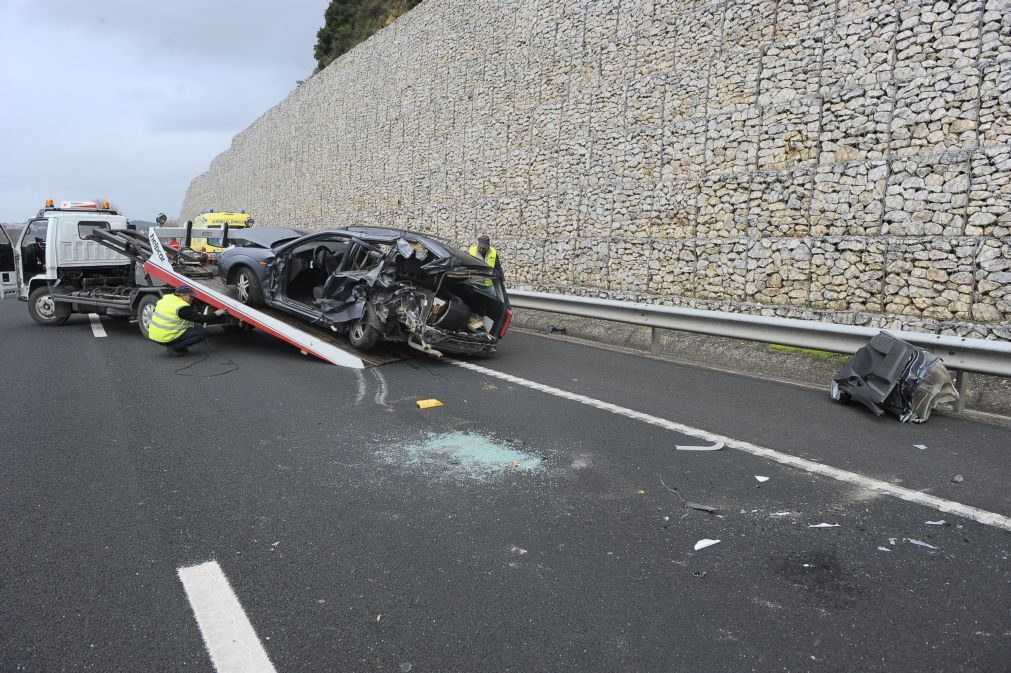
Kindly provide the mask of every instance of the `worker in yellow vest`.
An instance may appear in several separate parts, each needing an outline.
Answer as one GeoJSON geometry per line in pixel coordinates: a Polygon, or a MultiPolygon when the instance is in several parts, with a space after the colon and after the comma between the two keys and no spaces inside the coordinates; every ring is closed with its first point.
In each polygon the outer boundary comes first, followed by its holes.
{"type": "Polygon", "coordinates": [[[206,339],[206,331],[195,323],[204,324],[227,313],[223,308],[208,315],[198,311],[191,305],[195,299],[192,287],[184,285],[176,289],[174,293],[163,296],[156,304],[147,330],[148,338],[165,346],[171,356],[178,357],[186,355],[189,347],[206,339]]]}
{"type": "Polygon", "coordinates": [[[490,243],[490,238],[486,235],[481,235],[478,239],[478,245],[469,247],[469,254],[485,261],[488,265],[494,269],[496,277],[504,280],[504,275],[498,255],[497,251],[490,243]]]}

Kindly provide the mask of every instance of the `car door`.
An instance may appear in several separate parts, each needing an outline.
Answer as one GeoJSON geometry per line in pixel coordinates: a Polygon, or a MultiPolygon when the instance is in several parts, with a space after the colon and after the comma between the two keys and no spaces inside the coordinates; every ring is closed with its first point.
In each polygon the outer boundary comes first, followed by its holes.
{"type": "Polygon", "coordinates": [[[0,299],[4,299],[15,296],[17,292],[17,284],[13,245],[6,231],[0,225],[0,299]]]}

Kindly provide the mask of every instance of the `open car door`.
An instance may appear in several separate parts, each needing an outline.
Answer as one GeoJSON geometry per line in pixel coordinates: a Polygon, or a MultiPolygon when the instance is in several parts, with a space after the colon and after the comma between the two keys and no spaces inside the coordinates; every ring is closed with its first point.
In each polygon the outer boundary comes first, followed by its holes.
{"type": "Polygon", "coordinates": [[[9,237],[4,229],[0,226],[0,299],[12,298],[16,296],[17,292],[17,278],[15,265],[13,245],[9,237]]]}

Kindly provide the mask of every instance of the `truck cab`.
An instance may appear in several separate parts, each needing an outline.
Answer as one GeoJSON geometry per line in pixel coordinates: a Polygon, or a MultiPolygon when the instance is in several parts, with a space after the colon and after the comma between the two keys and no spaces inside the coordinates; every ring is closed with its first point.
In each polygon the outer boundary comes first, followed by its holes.
{"type": "Polygon", "coordinates": [[[0,299],[12,298],[17,295],[17,287],[16,272],[14,260],[14,247],[6,231],[0,226],[0,299]]]}
{"type": "Polygon", "coordinates": [[[73,310],[72,304],[54,300],[54,295],[62,295],[94,287],[131,282],[132,260],[86,237],[96,229],[114,230],[127,228],[128,219],[111,208],[107,202],[63,201],[58,207],[49,199],[43,208],[27,222],[13,250],[18,299],[29,303],[29,312],[36,321],[45,324],[62,324],[73,310]]]}

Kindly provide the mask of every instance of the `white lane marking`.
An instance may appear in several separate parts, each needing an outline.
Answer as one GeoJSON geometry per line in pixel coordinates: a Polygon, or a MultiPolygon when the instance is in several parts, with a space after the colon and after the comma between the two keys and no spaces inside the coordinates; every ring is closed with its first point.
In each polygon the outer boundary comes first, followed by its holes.
{"type": "Polygon", "coordinates": [[[355,369],[354,372],[356,378],[357,388],[357,392],[355,402],[358,406],[362,401],[366,393],[367,387],[367,383],[362,369],[355,369]]]}
{"type": "Polygon", "coordinates": [[[388,387],[384,377],[380,371],[376,368],[372,368],[371,370],[379,385],[379,389],[376,394],[374,400],[377,405],[386,407],[386,399],[388,392],[388,387]]]}
{"type": "Polygon", "coordinates": [[[749,453],[778,463],[889,495],[947,513],[956,515],[1011,532],[1011,517],[948,500],[893,484],[783,453],[747,442],[720,435],[574,393],[466,362],[446,359],[451,364],[542,392],[647,423],[710,442],[724,442],[725,446],[749,453]]]}
{"type": "Polygon", "coordinates": [[[93,333],[96,338],[108,337],[107,336],[98,314],[92,313],[89,316],[93,333]]]}
{"type": "Polygon", "coordinates": [[[219,673],[277,673],[219,565],[214,560],[199,565],[178,569],[178,575],[184,587],[215,669],[219,673]]]}

